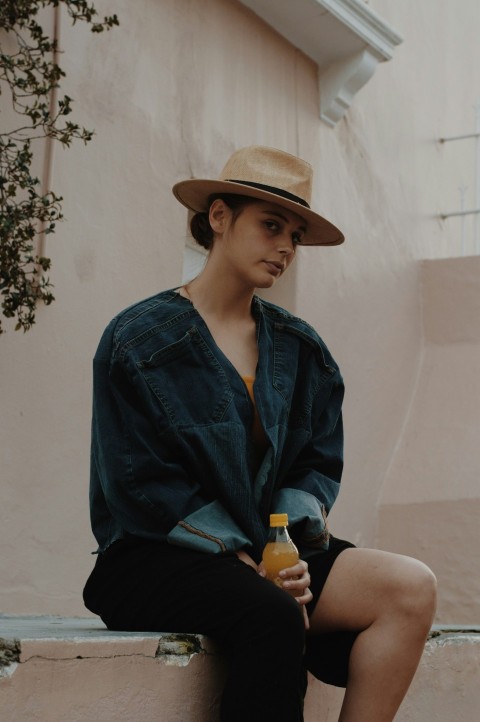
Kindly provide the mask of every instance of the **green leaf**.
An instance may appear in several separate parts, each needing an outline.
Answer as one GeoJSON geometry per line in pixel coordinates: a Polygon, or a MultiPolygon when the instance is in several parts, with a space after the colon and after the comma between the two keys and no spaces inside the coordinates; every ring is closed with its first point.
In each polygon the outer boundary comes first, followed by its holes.
{"type": "MultiPolygon", "coordinates": [[[[10,40],[11,53],[6,53],[0,48],[0,95],[5,85],[9,86],[14,111],[19,117],[18,128],[9,133],[0,133],[0,289],[2,315],[8,319],[16,317],[15,331],[21,328],[26,332],[35,322],[35,313],[38,301],[48,305],[54,300],[50,279],[43,274],[50,269],[51,261],[48,257],[37,257],[33,250],[41,228],[47,234],[55,232],[55,222],[63,219],[61,204],[63,198],[52,191],[41,193],[40,181],[32,172],[33,153],[30,146],[34,139],[50,137],[68,148],[75,139],[86,143],[92,139],[94,133],[70,121],[61,128],[60,119],[72,113],[73,98],[65,94],[54,113],[50,110],[50,94],[66,74],[54,60],[53,52],[57,47],[57,40],[44,31],[39,14],[40,8],[64,6],[73,22],[84,21],[96,34],[119,24],[117,15],[106,17],[100,22],[94,5],[85,0],[0,0],[0,40],[4,33],[11,33],[10,40]]],[[[5,333],[0,321],[0,334],[5,333]]]]}

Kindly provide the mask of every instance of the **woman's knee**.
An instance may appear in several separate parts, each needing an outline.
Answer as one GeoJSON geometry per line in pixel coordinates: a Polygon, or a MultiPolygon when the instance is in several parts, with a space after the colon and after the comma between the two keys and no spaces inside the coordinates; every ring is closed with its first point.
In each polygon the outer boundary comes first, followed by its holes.
{"type": "Polygon", "coordinates": [[[437,585],[436,577],[430,568],[421,561],[411,558],[400,557],[398,570],[394,571],[394,581],[392,585],[391,601],[396,607],[399,613],[409,618],[414,622],[416,627],[428,630],[432,623],[436,611],[437,585]]]}
{"type": "Polygon", "coordinates": [[[260,635],[272,643],[275,639],[279,640],[280,644],[284,644],[302,649],[304,644],[305,632],[304,618],[300,606],[293,596],[282,590],[275,588],[266,595],[259,595],[258,599],[245,619],[246,625],[251,633],[255,634],[255,628],[260,635]]]}
{"type": "Polygon", "coordinates": [[[266,621],[281,628],[288,625],[297,630],[304,630],[304,622],[301,607],[293,596],[284,590],[278,589],[278,593],[272,596],[267,602],[262,604],[262,609],[261,614],[264,615],[266,621]]]}

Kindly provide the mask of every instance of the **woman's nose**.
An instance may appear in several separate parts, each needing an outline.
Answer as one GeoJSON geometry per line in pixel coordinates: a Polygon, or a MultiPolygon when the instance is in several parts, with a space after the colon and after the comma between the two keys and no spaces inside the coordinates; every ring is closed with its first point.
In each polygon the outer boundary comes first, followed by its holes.
{"type": "Polygon", "coordinates": [[[279,252],[285,255],[291,255],[294,251],[294,245],[292,240],[289,235],[282,238],[278,248],[279,252]]]}

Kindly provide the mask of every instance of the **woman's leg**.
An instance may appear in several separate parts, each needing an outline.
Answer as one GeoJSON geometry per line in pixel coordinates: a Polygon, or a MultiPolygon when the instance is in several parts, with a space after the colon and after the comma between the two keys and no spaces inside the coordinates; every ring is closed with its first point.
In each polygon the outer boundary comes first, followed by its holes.
{"type": "Polygon", "coordinates": [[[435,612],[436,594],[436,581],[434,575],[423,563],[411,558],[382,551],[356,548],[343,551],[333,565],[316,607],[310,617],[310,634],[347,630],[359,632],[351,650],[348,672],[348,682],[339,722],[391,722],[407,691],[418,665],[435,612]]]}
{"type": "MultiPolygon", "coordinates": [[[[306,674],[303,662],[303,652],[305,641],[304,621],[297,602],[289,595],[266,580],[259,578],[264,584],[253,584],[249,592],[244,585],[227,616],[221,609],[207,634],[223,641],[229,657],[228,675],[222,698],[221,711],[221,722],[303,722],[303,700],[306,690],[306,674]]],[[[249,579],[245,574],[247,583],[259,577],[250,569],[249,579]]]]}
{"type": "Polygon", "coordinates": [[[229,664],[221,708],[221,722],[302,722],[305,679],[303,652],[305,641],[304,621],[298,604],[294,598],[260,576],[234,554],[212,555],[172,546],[145,542],[135,544],[119,542],[98,561],[94,572],[85,589],[85,598],[88,608],[101,616],[109,628],[122,630],[202,633],[218,641],[226,652],[229,664]]]}

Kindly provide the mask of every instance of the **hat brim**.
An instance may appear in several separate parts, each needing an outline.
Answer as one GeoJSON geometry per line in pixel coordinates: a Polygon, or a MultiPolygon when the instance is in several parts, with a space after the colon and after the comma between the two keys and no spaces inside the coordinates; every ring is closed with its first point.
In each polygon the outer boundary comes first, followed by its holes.
{"type": "Polygon", "coordinates": [[[287,209],[304,219],[307,227],[301,245],[314,245],[329,246],[338,245],[344,242],[344,235],[335,225],[310,209],[301,204],[278,195],[274,193],[235,182],[203,179],[191,179],[176,183],[171,190],[179,202],[192,211],[203,212],[208,211],[208,198],[214,194],[230,194],[246,196],[271,202],[287,209]]]}

